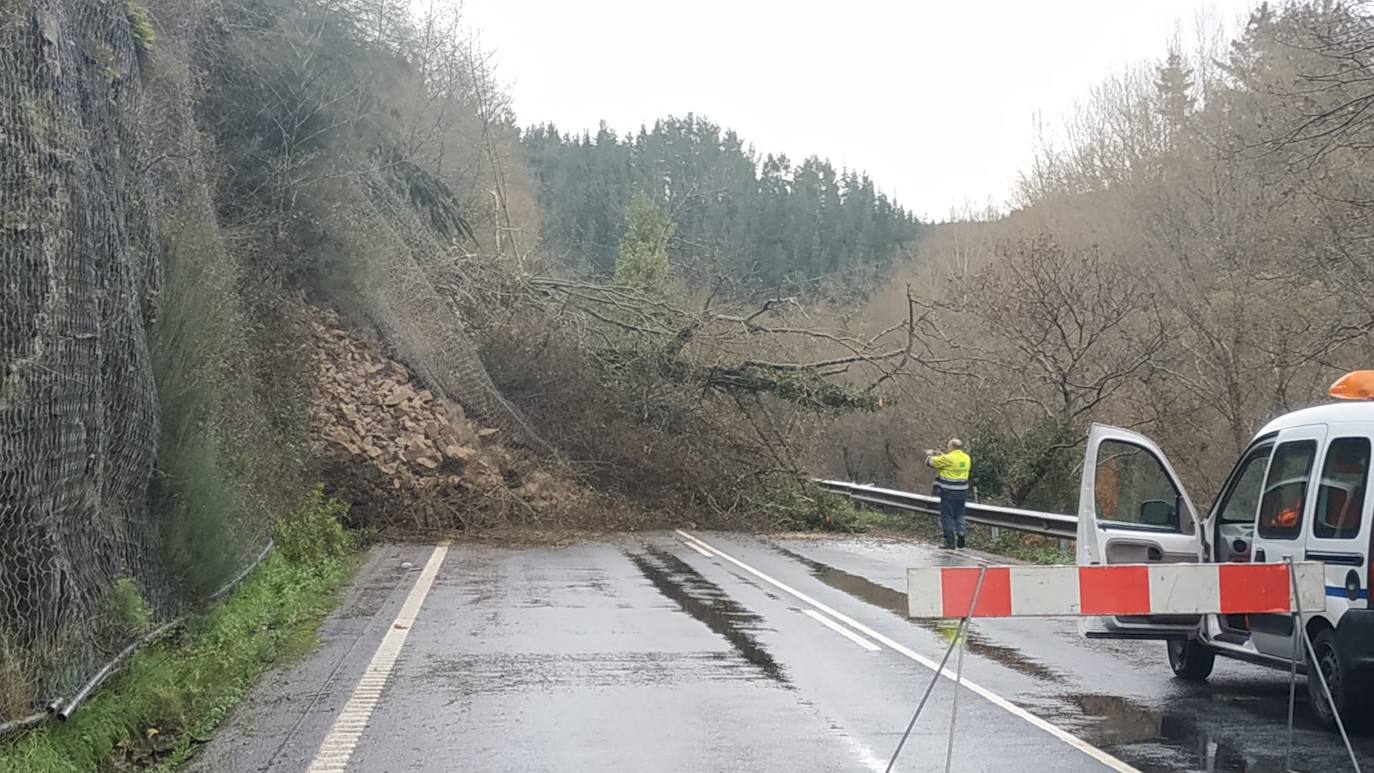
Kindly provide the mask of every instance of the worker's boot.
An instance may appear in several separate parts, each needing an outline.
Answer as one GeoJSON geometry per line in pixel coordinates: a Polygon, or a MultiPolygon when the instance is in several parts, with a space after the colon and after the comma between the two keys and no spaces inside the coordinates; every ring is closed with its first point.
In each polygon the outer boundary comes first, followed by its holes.
{"type": "Polygon", "coordinates": [[[965,535],[961,534],[957,538],[957,548],[961,549],[965,548],[966,544],[966,539],[965,535]]]}
{"type": "Polygon", "coordinates": [[[942,549],[952,550],[956,548],[956,544],[952,536],[946,535],[944,541],[942,545],[942,549]]]}

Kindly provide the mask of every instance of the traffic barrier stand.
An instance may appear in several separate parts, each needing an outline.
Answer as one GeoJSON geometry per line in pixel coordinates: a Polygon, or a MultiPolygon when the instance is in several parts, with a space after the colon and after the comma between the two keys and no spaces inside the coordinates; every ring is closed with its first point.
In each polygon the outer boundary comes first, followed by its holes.
{"type": "Polygon", "coordinates": [[[1294,562],[1289,558],[1285,563],[1249,564],[1149,564],[1145,565],[925,567],[908,569],[908,613],[911,618],[959,619],[959,626],[898,744],[886,769],[890,773],[955,648],[959,650],[945,769],[951,769],[966,634],[973,617],[1079,617],[1228,614],[1293,614],[1295,631],[1293,665],[1291,669],[1288,720],[1288,755],[1291,760],[1298,657],[1303,645],[1312,665],[1309,677],[1317,679],[1331,708],[1355,772],[1361,771],[1347,733],[1302,620],[1303,609],[1313,610],[1326,606],[1324,565],[1317,562],[1294,562]]]}
{"type": "MultiPolygon", "coordinates": [[[[1336,725],[1351,761],[1355,773],[1362,772],[1339,710],[1334,701],[1324,673],[1319,663],[1307,629],[1302,620],[1303,601],[1302,596],[1298,591],[1298,572],[1294,569],[1290,574],[1293,590],[1294,605],[1293,614],[1293,625],[1295,634],[1300,632],[1309,660],[1309,679],[1316,676],[1335,719],[1336,725]]],[[[1290,771],[1293,742],[1294,715],[1296,691],[1296,665],[1299,652],[1298,647],[1299,635],[1294,635],[1294,652],[1290,674],[1290,689],[1288,713],[1288,732],[1285,768],[1290,771]]],[[[1298,565],[1289,556],[1285,563],[1291,570],[1298,565]]]]}
{"type": "Polygon", "coordinates": [[[886,768],[885,773],[891,772],[917,720],[925,707],[934,688],[943,674],[945,666],[956,647],[959,651],[955,677],[955,690],[952,702],[952,711],[945,767],[946,773],[951,770],[954,741],[955,721],[957,715],[958,695],[962,680],[963,655],[967,629],[980,595],[987,572],[987,567],[972,569],[977,575],[968,604],[951,641],[925,690],[921,699],[895,749],[886,768]]]}

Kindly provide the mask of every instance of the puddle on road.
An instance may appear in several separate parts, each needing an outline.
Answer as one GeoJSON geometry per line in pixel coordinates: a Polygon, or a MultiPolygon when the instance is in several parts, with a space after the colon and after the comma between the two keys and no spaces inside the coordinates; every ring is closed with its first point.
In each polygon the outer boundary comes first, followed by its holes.
{"type": "Polygon", "coordinates": [[[626,553],[628,558],[661,594],[675,602],[685,612],[728,641],[743,659],[757,667],[770,679],[786,685],[788,680],[782,668],[750,632],[760,627],[761,618],[743,607],[680,558],[657,547],[648,547],[645,554],[626,553]]]}
{"type": "MultiPolygon", "coordinates": [[[[1097,694],[1070,694],[1059,697],[1083,714],[1076,720],[1086,724],[1075,732],[1091,743],[1126,758],[1130,762],[1145,769],[1198,770],[1210,773],[1257,773],[1261,771],[1279,771],[1283,769],[1282,757],[1247,755],[1227,740],[1209,732],[1193,717],[1181,712],[1158,711],[1121,697],[1097,694]]],[[[1192,709],[1206,712],[1206,704],[1192,709]]]]}
{"type": "MultiPolygon", "coordinates": [[[[907,594],[802,555],[772,543],[773,549],[807,567],[817,579],[830,586],[875,606],[885,609],[907,620],[908,609],[907,594]]],[[[965,635],[968,649],[978,655],[993,660],[1021,673],[1046,681],[1065,682],[1064,676],[1049,667],[1026,657],[1012,648],[991,643],[974,629],[965,635]]],[[[935,633],[948,641],[952,634],[951,621],[933,620],[908,620],[913,624],[935,633]]]]}

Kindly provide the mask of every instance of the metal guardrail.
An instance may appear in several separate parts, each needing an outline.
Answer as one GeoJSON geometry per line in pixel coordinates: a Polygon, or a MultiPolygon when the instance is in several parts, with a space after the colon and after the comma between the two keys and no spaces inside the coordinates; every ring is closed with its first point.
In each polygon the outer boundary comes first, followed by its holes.
{"type": "MultiPolygon", "coordinates": [[[[966,517],[969,522],[1061,539],[1076,539],[1078,520],[1076,516],[1028,510],[968,502],[966,506],[966,517]]],[[[818,480],[815,482],[826,490],[845,495],[856,501],[909,511],[939,515],[939,501],[937,497],[842,481],[818,480]]]]}

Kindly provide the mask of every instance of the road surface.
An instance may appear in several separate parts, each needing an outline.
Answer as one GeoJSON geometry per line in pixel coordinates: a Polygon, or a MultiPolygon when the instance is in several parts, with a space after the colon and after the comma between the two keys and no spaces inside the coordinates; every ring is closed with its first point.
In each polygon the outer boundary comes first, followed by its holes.
{"type": "MultiPolygon", "coordinates": [[[[977,555],[946,553],[922,544],[866,538],[762,537],[697,532],[632,535],[556,548],[471,545],[375,547],[338,612],[322,628],[322,647],[312,659],[268,675],[193,762],[194,771],[691,771],[883,771],[952,634],[949,624],[905,620],[904,571],[908,566],[975,563],[977,555]]],[[[953,771],[1283,771],[1288,675],[1221,659],[1208,686],[1173,681],[1160,642],[1091,642],[1078,637],[1074,620],[975,620],[962,673],[970,684],[954,698],[953,681],[940,679],[897,763],[897,771],[942,771],[954,721],[953,771]]],[[[1340,740],[1312,724],[1301,683],[1292,769],[1322,771],[1350,769],[1340,740]]],[[[1374,738],[1355,738],[1362,766],[1374,769],[1374,738]]]]}

